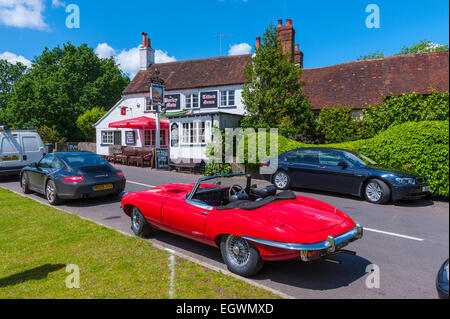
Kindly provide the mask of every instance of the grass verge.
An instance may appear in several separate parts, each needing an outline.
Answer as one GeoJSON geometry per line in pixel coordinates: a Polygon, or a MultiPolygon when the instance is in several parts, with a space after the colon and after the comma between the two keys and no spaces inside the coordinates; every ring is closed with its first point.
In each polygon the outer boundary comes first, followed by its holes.
{"type": "MultiPolygon", "coordinates": [[[[113,230],[47,206],[4,189],[0,188],[0,299],[8,298],[55,299],[63,298],[88,299],[106,298],[110,299],[123,298],[165,299],[169,297],[171,269],[168,252],[155,249],[147,241],[121,234],[113,230]],[[65,282],[70,273],[66,272],[67,265],[77,265],[80,270],[80,289],[68,289],[65,282]]],[[[237,279],[208,269],[178,257],[175,264],[174,298],[256,298],[279,298],[270,292],[250,285],[237,279]]]]}

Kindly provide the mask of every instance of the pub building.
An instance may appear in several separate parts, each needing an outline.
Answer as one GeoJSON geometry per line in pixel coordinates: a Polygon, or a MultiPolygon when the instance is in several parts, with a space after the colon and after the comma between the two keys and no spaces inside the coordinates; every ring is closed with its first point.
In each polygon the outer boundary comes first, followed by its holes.
{"type": "MultiPolygon", "coordinates": [[[[239,127],[239,122],[245,111],[241,95],[243,84],[247,82],[244,75],[245,68],[251,62],[252,54],[219,57],[155,64],[155,51],[151,46],[151,42],[143,32],[142,45],[139,46],[140,58],[140,70],[124,91],[121,100],[101,119],[95,124],[97,145],[97,154],[108,155],[110,145],[155,148],[156,129],[155,110],[150,102],[150,79],[156,75],[166,82],[165,101],[167,113],[161,116],[161,125],[160,146],[169,150],[172,162],[182,158],[207,159],[205,152],[207,144],[211,142],[214,127],[221,129],[239,127]]],[[[300,65],[303,55],[294,44],[294,29],[289,18],[286,26],[279,24],[277,31],[283,46],[283,50],[292,50],[292,54],[300,65]]],[[[256,37],[256,50],[260,45],[260,37],[256,37]]]]}
{"type": "MultiPolygon", "coordinates": [[[[166,89],[165,100],[168,112],[161,118],[161,146],[170,150],[171,161],[175,161],[182,158],[207,159],[205,152],[207,144],[212,141],[212,130],[214,126],[221,129],[238,127],[240,120],[245,113],[242,97],[242,86],[249,81],[244,76],[245,67],[251,62],[252,54],[155,64],[155,52],[151,47],[150,39],[143,32],[143,44],[139,47],[140,55],[140,70],[124,91],[121,99],[104,117],[95,124],[98,154],[108,155],[110,145],[145,147],[155,147],[156,129],[155,112],[150,101],[150,79],[157,75],[165,81],[166,89]]],[[[319,112],[322,108],[343,105],[351,107],[353,111],[352,115],[355,119],[361,117],[361,111],[371,105],[375,105],[382,102],[383,98],[413,92],[426,95],[433,91],[449,92],[449,50],[444,51],[394,56],[378,59],[348,62],[319,68],[302,69],[303,91],[308,97],[315,112],[319,112]]],[[[289,53],[296,65],[303,68],[303,55],[295,41],[295,32],[291,20],[287,19],[286,25],[280,19],[276,28],[277,36],[284,53],[289,53]]],[[[260,38],[256,37],[255,49],[260,48],[260,38]]]]}

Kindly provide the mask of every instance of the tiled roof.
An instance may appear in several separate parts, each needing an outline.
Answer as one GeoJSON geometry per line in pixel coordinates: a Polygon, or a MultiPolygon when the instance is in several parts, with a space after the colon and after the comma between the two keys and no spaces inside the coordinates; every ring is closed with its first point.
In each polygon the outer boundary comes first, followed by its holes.
{"type": "Polygon", "coordinates": [[[127,88],[123,92],[124,95],[139,93],[149,92],[149,81],[150,77],[155,75],[156,67],[160,72],[160,77],[165,80],[166,90],[181,90],[195,88],[199,88],[239,84],[246,82],[244,75],[244,69],[251,60],[251,55],[240,55],[236,56],[229,56],[195,60],[191,60],[157,64],[152,65],[145,71],[139,71],[127,88]]]}
{"type": "MultiPolygon", "coordinates": [[[[351,106],[355,108],[364,108],[369,104],[373,105],[382,101],[382,97],[411,92],[426,94],[433,90],[444,92],[449,92],[449,51],[396,56],[364,61],[358,61],[320,68],[304,69],[302,79],[305,83],[304,89],[315,109],[334,106],[339,104],[351,106]]],[[[140,71],[122,94],[126,95],[149,92],[149,79],[154,73],[155,68],[159,69],[161,77],[166,80],[167,90],[179,90],[238,84],[242,84],[247,82],[244,76],[244,69],[251,60],[251,55],[234,56],[184,61],[152,65],[147,71],[140,71]]]]}
{"type": "Polygon", "coordinates": [[[421,94],[426,94],[434,90],[441,92],[449,92],[449,51],[395,56],[379,59],[351,62],[322,68],[304,69],[302,79],[305,84],[304,89],[313,105],[314,109],[329,107],[340,104],[351,106],[355,108],[365,108],[368,104],[372,105],[382,102],[382,96],[400,95],[404,93],[415,92],[421,94]]]}

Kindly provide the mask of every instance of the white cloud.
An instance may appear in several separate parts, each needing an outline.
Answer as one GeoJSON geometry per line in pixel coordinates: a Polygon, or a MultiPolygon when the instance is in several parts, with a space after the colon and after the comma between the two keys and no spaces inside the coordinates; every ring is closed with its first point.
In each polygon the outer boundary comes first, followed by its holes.
{"type": "Polygon", "coordinates": [[[0,24],[8,26],[23,28],[28,28],[37,29],[41,30],[48,29],[48,25],[44,21],[43,17],[43,13],[45,9],[44,0],[0,0],[0,24]]]}
{"type": "Polygon", "coordinates": [[[65,2],[58,0],[52,0],[52,7],[56,8],[59,7],[63,7],[67,4],[65,2]]]}
{"type": "Polygon", "coordinates": [[[155,56],[155,62],[158,63],[163,63],[174,62],[178,60],[173,56],[169,56],[167,51],[157,50],[156,49],[155,56]]]}
{"type": "Polygon", "coordinates": [[[235,55],[239,55],[250,54],[252,49],[252,47],[247,43],[239,43],[241,44],[236,44],[231,46],[229,51],[228,52],[228,53],[230,56],[235,55]]]}
{"type": "MultiPolygon", "coordinates": [[[[99,58],[108,58],[113,56],[116,62],[118,63],[121,70],[132,78],[134,77],[139,70],[140,59],[139,54],[139,49],[138,47],[120,51],[115,49],[106,43],[101,43],[96,46],[95,52],[99,58]]],[[[160,50],[155,50],[155,63],[164,63],[177,61],[175,57],[168,55],[168,52],[160,50]]]]}
{"type": "Polygon", "coordinates": [[[123,72],[127,73],[132,79],[138,71],[139,69],[139,65],[140,61],[139,56],[139,49],[137,48],[133,48],[129,50],[122,50],[115,58],[116,61],[119,65],[123,72]]]}
{"type": "Polygon", "coordinates": [[[110,46],[106,43],[101,43],[99,44],[98,44],[95,50],[96,55],[101,58],[108,58],[114,55],[115,55],[115,50],[110,46]]]}
{"type": "Polygon", "coordinates": [[[19,56],[13,53],[7,51],[5,52],[0,54],[0,59],[8,61],[9,63],[16,64],[19,62],[29,67],[32,65],[31,61],[22,56],[19,56]]]}

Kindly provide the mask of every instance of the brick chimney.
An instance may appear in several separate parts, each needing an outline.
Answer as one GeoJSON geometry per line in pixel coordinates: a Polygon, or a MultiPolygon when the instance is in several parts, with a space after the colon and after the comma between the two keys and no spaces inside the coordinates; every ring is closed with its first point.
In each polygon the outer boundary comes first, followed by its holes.
{"type": "Polygon", "coordinates": [[[294,57],[294,63],[300,67],[301,68],[303,68],[303,53],[304,52],[300,51],[299,44],[295,44],[294,57]]]}
{"type": "Polygon", "coordinates": [[[283,20],[278,20],[278,25],[276,29],[277,37],[281,44],[283,53],[285,54],[289,53],[293,59],[295,56],[295,31],[292,24],[292,19],[287,19],[285,27],[283,24],[283,20]]]}
{"type": "Polygon", "coordinates": [[[147,37],[147,33],[143,32],[142,33],[142,43],[139,47],[140,59],[140,70],[143,71],[147,70],[151,65],[155,63],[155,50],[151,48],[151,40],[147,37]]]}
{"type": "Polygon", "coordinates": [[[256,41],[255,48],[257,50],[259,50],[261,45],[261,37],[257,36],[259,37],[256,37],[256,41]]]}

